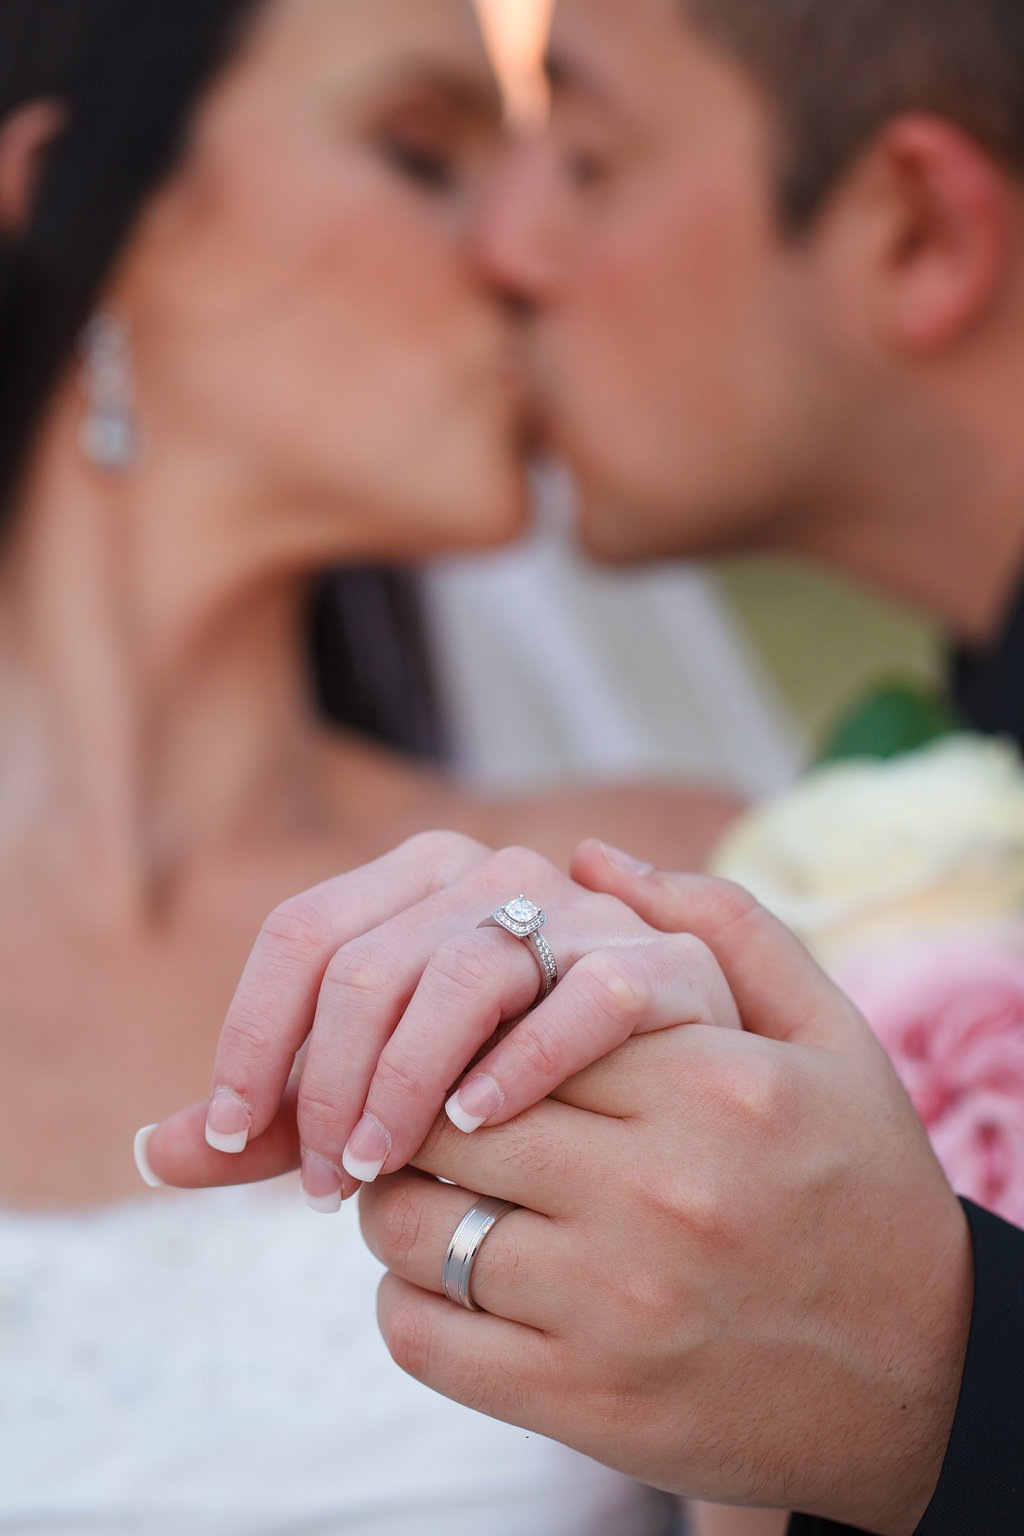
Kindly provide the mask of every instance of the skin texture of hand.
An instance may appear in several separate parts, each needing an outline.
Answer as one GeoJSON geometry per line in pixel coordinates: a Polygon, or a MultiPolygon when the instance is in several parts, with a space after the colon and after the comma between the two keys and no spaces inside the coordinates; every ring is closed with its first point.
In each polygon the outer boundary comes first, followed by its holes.
{"type": "Polygon", "coordinates": [[[714,952],[736,996],[746,1033],[696,1026],[635,1039],[514,1122],[466,1137],[440,1122],[410,1169],[363,1191],[362,1210],[366,1240],[390,1270],[381,1289],[380,1322],[394,1359],[415,1377],[472,1407],[556,1438],[649,1482],[696,1498],[807,1510],[886,1536],[911,1536],[933,1495],[952,1426],[969,1329],[973,1271],[965,1219],[895,1074],[858,1014],[782,927],[740,891],[716,882],[620,870],[599,845],[586,845],[573,864],[575,879],[632,903],[652,926],[695,934],[714,952]],[[520,1204],[487,1238],[474,1269],[474,1296],[486,1312],[466,1313],[440,1295],[445,1248],[461,1216],[481,1192],[520,1204]]]}
{"type": "Polygon", "coordinates": [[[688,1024],[740,1028],[731,993],[711,952],[693,936],[653,930],[626,904],[576,884],[545,859],[522,848],[495,853],[465,837],[440,833],[414,839],[383,859],[306,893],[271,914],[247,965],[222,1032],[210,1105],[194,1108],[164,1123],[148,1144],[149,1165],[166,1181],[187,1186],[261,1179],[301,1163],[307,1200],[327,1214],[363,1183],[403,1167],[422,1144],[453,1085],[477,1057],[449,1110],[462,1130],[508,1121],[634,1034],[688,1024]],[[524,943],[498,928],[478,928],[479,921],[524,890],[551,914],[547,929],[564,979],[545,1001],[534,1008],[540,982],[536,960],[524,943]],[[298,1084],[292,1068],[300,1048],[304,1056],[298,1084]]]}

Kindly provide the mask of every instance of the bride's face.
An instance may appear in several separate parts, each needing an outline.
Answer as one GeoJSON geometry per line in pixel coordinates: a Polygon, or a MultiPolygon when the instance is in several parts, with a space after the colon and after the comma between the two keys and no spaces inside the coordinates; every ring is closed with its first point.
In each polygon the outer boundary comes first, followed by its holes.
{"type": "Polygon", "coordinates": [[[454,546],[495,542],[512,534],[522,521],[521,386],[510,320],[477,283],[467,242],[477,193],[500,134],[500,103],[468,0],[270,0],[248,40],[201,104],[183,163],[145,211],[114,286],[133,323],[140,410],[156,455],[162,419],[209,438],[266,487],[265,506],[300,514],[329,545],[331,525],[338,527],[339,553],[399,558],[454,546]]]}

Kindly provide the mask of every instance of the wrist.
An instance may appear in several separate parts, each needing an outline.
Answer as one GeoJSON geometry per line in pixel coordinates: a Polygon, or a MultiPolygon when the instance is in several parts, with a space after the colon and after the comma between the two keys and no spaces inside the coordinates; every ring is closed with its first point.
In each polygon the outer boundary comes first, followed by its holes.
{"type": "Polygon", "coordinates": [[[841,1518],[877,1536],[914,1536],[934,1500],[954,1427],[969,1340],[974,1293],[974,1262],[969,1226],[958,1200],[950,1213],[948,1237],[938,1248],[917,1321],[918,1349],[895,1410],[903,1424],[903,1433],[897,1436],[898,1456],[892,1462],[892,1440],[878,1450],[890,1468],[888,1477],[867,1477],[861,1490],[869,1496],[862,1511],[841,1518]]]}

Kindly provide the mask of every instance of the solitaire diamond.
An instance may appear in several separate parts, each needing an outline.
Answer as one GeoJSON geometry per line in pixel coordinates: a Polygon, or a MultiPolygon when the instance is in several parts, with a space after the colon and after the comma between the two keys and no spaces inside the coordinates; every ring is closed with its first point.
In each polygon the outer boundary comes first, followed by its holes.
{"type": "Polygon", "coordinates": [[[477,927],[483,928],[497,926],[524,943],[531,949],[541,973],[541,989],[538,1002],[546,998],[559,980],[558,964],[555,955],[540,931],[547,922],[546,915],[539,906],[521,894],[495,911],[491,917],[483,920],[477,927]]]}
{"type": "Polygon", "coordinates": [[[521,895],[520,897],[506,905],[505,910],[508,916],[518,923],[532,923],[539,914],[539,910],[536,905],[521,895]]]}
{"type": "Polygon", "coordinates": [[[528,900],[523,894],[504,905],[494,913],[493,920],[516,937],[524,939],[537,932],[547,921],[545,914],[536,904],[528,900]]]}

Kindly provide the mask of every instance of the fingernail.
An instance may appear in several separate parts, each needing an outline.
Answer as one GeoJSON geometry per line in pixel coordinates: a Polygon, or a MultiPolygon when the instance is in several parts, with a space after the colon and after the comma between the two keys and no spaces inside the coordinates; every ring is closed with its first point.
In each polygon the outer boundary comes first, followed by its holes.
{"type": "Polygon", "coordinates": [[[345,1148],[342,1159],[343,1169],[363,1184],[374,1182],[380,1174],[391,1150],[391,1136],[374,1116],[366,1113],[353,1132],[345,1148]]]}
{"type": "Polygon", "coordinates": [[[318,1154],[304,1149],[302,1153],[302,1188],[307,1205],[315,1212],[326,1215],[336,1214],[340,1210],[342,1202],[342,1173],[329,1160],[318,1154]]]}
{"type": "Polygon", "coordinates": [[[496,1081],[486,1074],[478,1074],[464,1082],[447,1102],[445,1108],[447,1116],[455,1127],[466,1134],[472,1134],[501,1109],[505,1101],[505,1095],[496,1081]]]}
{"type": "Polygon", "coordinates": [[[641,860],[611,845],[601,843],[600,847],[606,860],[613,868],[631,875],[644,876],[654,873],[656,867],[652,864],[641,860]]]}
{"type": "Polygon", "coordinates": [[[217,1088],[210,1102],[205,1132],[207,1144],[216,1151],[236,1155],[244,1151],[248,1143],[251,1124],[251,1112],[249,1106],[234,1091],[227,1088],[217,1088]]]}
{"type": "Polygon", "coordinates": [[[153,1189],[168,1188],[167,1184],[154,1173],[150,1165],[148,1155],[148,1146],[153,1134],[158,1127],[154,1123],[139,1130],[134,1139],[133,1150],[135,1162],[139,1173],[146,1185],[153,1189]]]}

